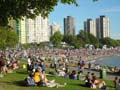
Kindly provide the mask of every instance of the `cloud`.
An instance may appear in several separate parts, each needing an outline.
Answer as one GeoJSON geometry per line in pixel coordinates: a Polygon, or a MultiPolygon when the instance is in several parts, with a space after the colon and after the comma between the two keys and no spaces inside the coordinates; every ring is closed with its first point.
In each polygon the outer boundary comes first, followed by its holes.
{"type": "Polygon", "coordinates": [[[112,33],[110,36],[113,38],[118,39],[120,39],[120,33],[112,33]]]}
{"type": "Polygon", "coordinates": [[[120,7],[114,7],[110,8],[102,9],[101,12],[108,13],[112,13],[112,12],[116,13],[120,13],[120,7]]]}

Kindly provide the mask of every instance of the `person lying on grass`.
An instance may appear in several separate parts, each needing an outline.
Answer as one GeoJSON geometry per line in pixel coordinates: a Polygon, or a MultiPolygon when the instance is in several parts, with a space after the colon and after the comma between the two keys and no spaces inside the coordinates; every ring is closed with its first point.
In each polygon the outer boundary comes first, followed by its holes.
{"type": "Polygon", "coordinates": [[[56,88],[61,87],[65,87],[66,83],[63,84],[65,85],[62,85],[58,83],[55,82],[55,80],[48,80],[46,76],[44,69],[42,72],[41,70],[41,76],[40,74],[41,78],[41,82],[43,83],[43,86],[52,87],[58,87],[56,88]]]}

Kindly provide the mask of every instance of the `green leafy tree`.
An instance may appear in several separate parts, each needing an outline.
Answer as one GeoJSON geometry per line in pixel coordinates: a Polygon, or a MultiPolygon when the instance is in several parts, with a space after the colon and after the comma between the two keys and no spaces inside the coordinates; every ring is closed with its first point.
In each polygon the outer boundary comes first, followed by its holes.
{"type": "Polygon", "coordinates": [[[95,47],[99,47],[99,40],[93,35],[89,33],[85,32],[82,30],[81,30],[77,36],[82,42],[84,47],[85,44],[91,44],[95,46],[95,47]]]}
{"type": "Polygon", "coordinates": [[[120,40],[116,40],[116,46],[120,46],[120,40]]]}
{"type": "Polygon", "coordinates": [[[9,47],[14,47],[18,42],[18,37],[15,31],[10,29],[7,31],[6,46],[9,47]]]}
{"type": "Polygon", "coordinates": [[[99,46],[99,40],[93,35],[89,33],[88,32],[88,37],[90,41],[90,44],[94,45],[97,49],[99,46]]]}
{"type": "Polygon", "coordinates": [[[77,0],[0,0],[0,25],[6,26],[8,23],[8,19],[12,18],[14,19],[18,19],[18,18],[20,19],[25,16],[29,18],[33,18],[39,15],[40,14],[42,14],[40,15],[44,17],[48,16],[51,11],[53,11],[55,6],[60,2],[64,4],[73,4],[78,5],[77,2],[77,0]]]}
{"type": "Polygon", "coordinates": [[[5,49],[7,47],[14,47],[18,42],[18,38],[16,32],[9,27],[0,27],[0,49],[5,49]]]}
{"type": "Polygon", "coordinates": [[[50,37],[50,40],[52,43],[53,44],[56,46],[60,45],[61,42],[63,38],[63,35],[59,32],[61,31],[56,31],[58,32],[55,32],[53,36],[50,37]]]}
{"type": "Polygon", "coordinates": [[[76,36],[70,35],[64,35],[63,42],[65,42],[70,45],[75,47],[76,48],[80,48],[81,44],[79,39],[78,41],[78,38],[76,36]]]}
{"type": "Polygon", "coordinates": [[[63,40],[63,42],[66,42],[67,44],[71,44],[74,38],[74,36],[72,35],[64,35],[63,40]]]}
{"type": "Polygon", "coordinates": [[[115,44],[114,40],[108,37],[107,37],[105,38],[104,38],[100,40],[102,44],[102,45],[115,46],[115,44]]]}
{"type": "Polygon", "coordinates": [[[74,37],[71,43],[71,45],[75,47],[76,48],[80,48],[81,47],[81,43],[80,42],[77,38],[78,37],[74,37]]]}
{"type": "Polygon", "coordinates": [[[87,33],[82,30],[80,30],[79,34],[76,36],[79,38],[83,41],[84,41],[84,44],[89,44],[90,42],[90,41],[88,37],[88,33],[87,33]]]}
{"type": "Polygon", "coordinates": [[[6,40],[7,36],[5,28],[1,27],[0,28],[0,49],[5,49],[6,45],[6,40]]]}

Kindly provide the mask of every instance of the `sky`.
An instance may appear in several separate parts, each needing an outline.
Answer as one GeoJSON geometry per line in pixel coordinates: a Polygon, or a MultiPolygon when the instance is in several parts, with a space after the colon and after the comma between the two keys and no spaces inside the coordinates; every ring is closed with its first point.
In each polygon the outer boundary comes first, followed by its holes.
{"type": "Polygon", "coordinates": [[[75,21],[75,26],[76,34],[78,34],[80,30],[83,30],[84,28],[84,20],[85,22],[88,18],[92,18],[94,21],[97,17],[98,19],[100,15],[105,15],[105,16],[110,18],[110,37],[114,39],[120,39],[120,0],[98,0],[97,2],[93,2],[93,0],[78,0],[78,2],[79,6],[76,7],[75,5],[71,5],[63,4],[59,3],[50,14],[49,16],[49,20],[50,24],[54,22],[56,22],[59,26],[60,24],[61,30],[59,30],[63,33],[64,28],[63,23],[63,19],[67,17],[67,16],[71,16],[74,17],[75,21]]]}

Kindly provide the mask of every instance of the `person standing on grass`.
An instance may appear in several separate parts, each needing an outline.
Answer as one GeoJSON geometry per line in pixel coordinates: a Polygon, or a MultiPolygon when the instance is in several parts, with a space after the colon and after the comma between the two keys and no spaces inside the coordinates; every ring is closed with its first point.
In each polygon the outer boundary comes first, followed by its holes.
{"type": "Polygon", "coordinates": [[[120,78],[119,78],[117,86],[117,89],[115,90],[120,90],[120,78]]]}
{"type": "Polygon", "coordinates": [[[85,64],[85,60],[82,60],[81,55],[80,57],[80,61],[78,63],[78,72],[82,72],[83,73],[84,72],[85,64]]]}
{"type": "MultiPolygon", "coordinates": [[[[55,70],[57,72],[57,64],[58,64],[58,59],[57,59],[57,56],[54,57],[54,68],[55,68],[55,70]]],[[[57,54],[56,54],[57,55],[57,54]]]]}
{"type": "Polygon", "coordinates": [[[114,82],[114,86],[115,90],[117,90],[117,85],[119,80],[118,77],[115,77],[114,81],[112,82],[114,82]]]}
{"type": "Polygon", "coordinates": [[[88,69],[91,70],[91,67],[92,65],[90,61],[88,64],[88,69]]]}
{"type": "Polygon", "coordinates": [[[82,60],[80,55],[80,59],[78,63],[78,72],[82,72],[80,73],[84,72],[82,70],[82,60]]]}

